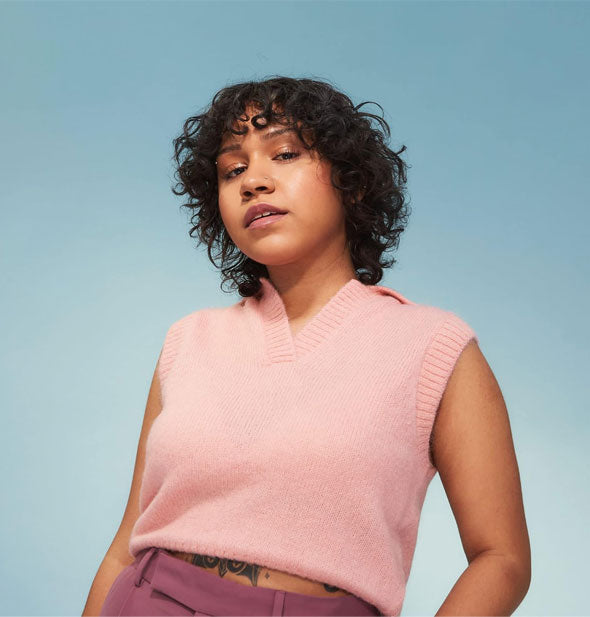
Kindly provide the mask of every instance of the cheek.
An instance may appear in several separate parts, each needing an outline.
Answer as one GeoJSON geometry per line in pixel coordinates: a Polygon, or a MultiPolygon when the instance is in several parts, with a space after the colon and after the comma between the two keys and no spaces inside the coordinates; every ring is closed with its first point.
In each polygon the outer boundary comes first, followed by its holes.
{"type": "MultiPolygon", "coordinates": [[[[218,206],[220,215],[224,224],[226,228],[230,229],[235,225],[235,221],[232,220],[232,215],[231,200],[229,196],[226,191],[220,190],[218,194],[218,206]]],[[[234,217],[235,219],[235,212],[234,217]]]]}
{"type": "Polygon", "coordinates": [[[333,187],[330,179],[329,170],[313,165],[308,169],[304,169],[290,178],[289,186],[290,200],[296,212],[302,222],[311,223],[320,231],[328,227],[332,228],[338,226],[344,214],[339,191],[333,187]]]}

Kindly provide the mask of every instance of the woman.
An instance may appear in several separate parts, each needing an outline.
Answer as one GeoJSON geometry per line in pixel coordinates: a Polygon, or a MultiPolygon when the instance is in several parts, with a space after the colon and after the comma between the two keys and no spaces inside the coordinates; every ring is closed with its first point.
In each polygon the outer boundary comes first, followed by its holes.
{"type": "Polygon", "coordinates": [[[511,615],[526,593],[530,578],[530,550],[515,454],[502,394],[471,327],[457,315],[441,308],[417,303],[380,284],[386,249],[397,246],[409,213],[405,201],[406,163],[384,144],[384,135],[369,120],[376,119],[389,135],[386,121],[363,111],[325,81],[278,77],[223,88],[204,113],[188,119],[175,145],[179,184],[173,192],[188,195],[194,231],[219,261],[224,281],[232,280],[243,299],[229,307],[196,310],[173,323],[166,334],[149,393],[129,500],[121,525],[96,576],[83,614],[127,615],[400,615],[415,547],[420,512],[430,480],[438,471],[457,521],[469,565],[436,614],[511,615]]]}

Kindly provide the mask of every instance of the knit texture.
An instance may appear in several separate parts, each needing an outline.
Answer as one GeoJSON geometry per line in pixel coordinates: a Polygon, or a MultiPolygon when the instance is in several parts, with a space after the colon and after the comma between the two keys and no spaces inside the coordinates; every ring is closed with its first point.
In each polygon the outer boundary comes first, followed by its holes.
{"type": "Polygon", "coordinates": [[[140,514],[130,537],[129,552],[134,558],[141,549],[153,546],[244,561],[340,587],[376,606],[383,615],[400,615],[415,548],[419,521],[427,488],[436,472],[428,456],[429,439],[439,402],[462,348],[477,334],[457,315],[441,308],[412,302],[393,289],[378,285],[365,285],[353,277],[293,337],[282,298],[269,279],[261,277],[262,291],[227,307],[196,310],[173,323],[166,333],[158,366],[163,406],[148,435],[145,466],[140,493],[140,514]]]}

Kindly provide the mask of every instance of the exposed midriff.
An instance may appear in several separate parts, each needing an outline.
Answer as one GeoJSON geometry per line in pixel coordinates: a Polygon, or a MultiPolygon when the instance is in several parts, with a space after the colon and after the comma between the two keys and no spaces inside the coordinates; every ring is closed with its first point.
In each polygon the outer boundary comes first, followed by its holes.
{"type": "Polygon", "coordinates": [[[194,553],[189,553],[164,549],[170,554],[203,569],[210,574],[245,585],[263,587],[310,595],[326,597],[333,597],[351,595],[350,593],[337,587],[278,570],[268,568],[247,562],[237,561],[194,553]]]}

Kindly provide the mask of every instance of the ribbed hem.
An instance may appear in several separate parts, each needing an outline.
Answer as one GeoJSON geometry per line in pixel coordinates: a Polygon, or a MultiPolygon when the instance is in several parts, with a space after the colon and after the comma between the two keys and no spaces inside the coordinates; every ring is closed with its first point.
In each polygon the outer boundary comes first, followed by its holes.
{"type": "Polygon", "coordinates": [[[162,347],[158,365],[160,369],[158,373],[160,382],[160,387],[162,387],[165,381],[167,376],[171,369],[177,356],[182,336],[188,324],[188,315],[171,324],[167,332],[162,347]]]}
{"type": "Polygon", "coordinates": [[[476,333],[468,324],[455,314],[448,312],[448,317],[439,328],[426,351],[420,374],[417,388],[416,411],[417,444],[420,457],[431,470],[436,470],[429,459],[429,442],[436,414],[445,389],[454,367],[463,349],[470,339],[474,339],[479,342],[476,333]]]}

